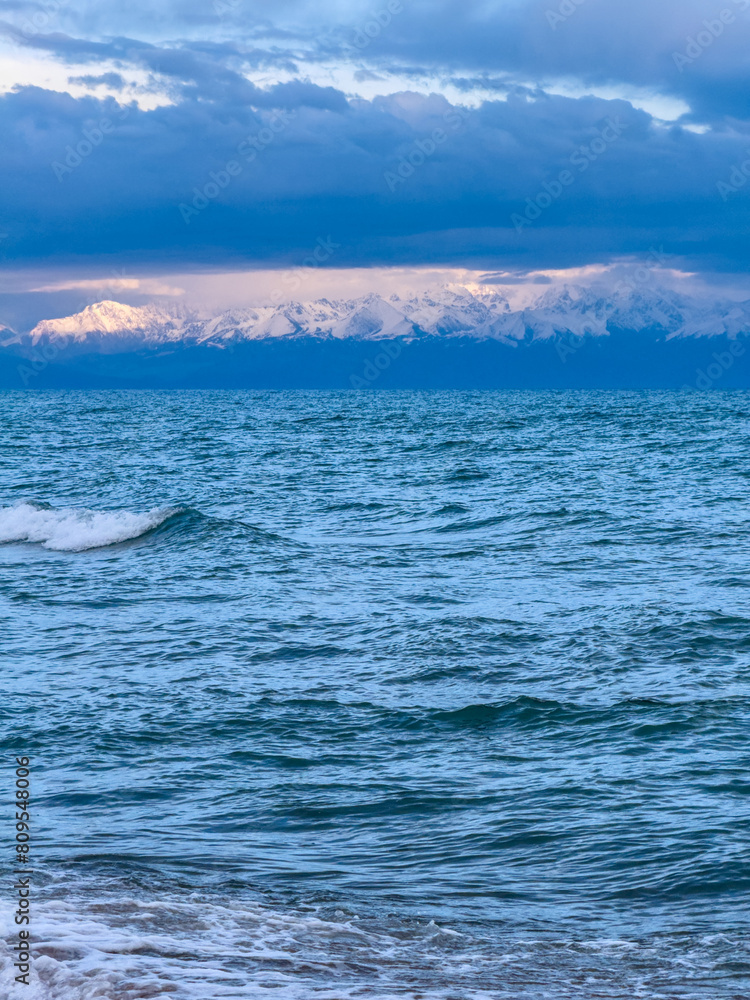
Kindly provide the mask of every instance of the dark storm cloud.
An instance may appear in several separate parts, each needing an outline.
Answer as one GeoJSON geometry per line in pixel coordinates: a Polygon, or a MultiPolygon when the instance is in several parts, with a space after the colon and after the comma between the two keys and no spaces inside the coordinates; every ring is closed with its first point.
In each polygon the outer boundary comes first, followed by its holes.
{"type": "Polygon", "coordinates": [[[750,157],[748,0],[606,0],[519,0],[502,4],[468,0],[380,0],[342,5],[231,0],[130,5],[126,8],[60,1],[42,30],[24,31],[23,18],[40,6],[6,3],[3,33],[28,53],[46,53],[67,64],[92,65],[92,72],[73,78],[81,85],[119,87],[127,69],[141,72],[140,88],[169,95],[172,105],[151,110],[26,87],[0,97],[0,177],[5,195],[0,254],[26,261],[97,255],[189,261],[287,263],[306,258],[320,237],[338,242],[334,263],[465,262],[492,268],[499,257],[522,266],[563,266],[645,251],[656,242],[697,265],[740,270],[745,267],[750,182],[740,168],[750,157]],[[352,77],[375,82],[396,70],[405,77],[440,76],[468,94],[479,89],[498,96],[475,109],[453,109],[441,98],[407,94],[364,101],[310,81],[306,75],[324,59],[346,66],[352,77]],[[682,99],[691,107],[681,124],[700,123],[706,134],[660,124],[625,101],[551,96],[549,82],[557,77],[582,87],[620,84],[682,99]],[[255,69],[292,76],[288,81],[260,87],[245,75],[255,69]]]}
{"type": "Polygon", "coordinates": [[[750,137],[664,128],[626,102],[544,96],[533,100],[517,94],[474,110],[452,108],[444,99],[410,94],[353,102],[334,90],[301,83],[281,84],[262,92],[246,82],[239,88],[229,74],[213,82],[214,102],[202,96],[150,111],[90,97],[81,99],[28,87],[0,98],[0,125],[7,140],[0,155],[0,178],[8,207],[3,220],[5,254],[25,261],[106,255],[150,259],[295,263],[328,236],[337,244],[335,265],[366,263],[512,260],[524,266],[562,266],[646,250],[656,241],[671,252],[736,270],[745,266],[750,197],[742,188],[723,201],[716,184],[750,155],[750,137]],[[565,170],[574,178],[568,186],[557,180],[565,170]],[[230,161],[239,165],[236,175],[226,172],[230,161]],[[520,228],[512,221],[530,217],[520,228]]]}

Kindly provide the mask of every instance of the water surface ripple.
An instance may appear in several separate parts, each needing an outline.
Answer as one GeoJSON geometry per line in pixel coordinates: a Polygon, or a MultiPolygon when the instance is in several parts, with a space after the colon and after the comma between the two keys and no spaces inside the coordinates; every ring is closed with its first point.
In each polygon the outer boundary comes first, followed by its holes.
{"type": "MultiPolygon", "coordinates": [[[[500,1000],[749,998],[750,782],[750,393],[178,392],[17,392],[0,395],[0,622],[4,662],[0,741],[6,761],[23,752],[34,757],[36,975],[30,1000],[133,999],[164,994],[183,1000],[218,998],[500,1000]]],[[[0,989],[11,988],[9,950],[0,944],[0,989]]],[[[13,938],[9,893],[0,903],[5,943],[13,938]]]]}

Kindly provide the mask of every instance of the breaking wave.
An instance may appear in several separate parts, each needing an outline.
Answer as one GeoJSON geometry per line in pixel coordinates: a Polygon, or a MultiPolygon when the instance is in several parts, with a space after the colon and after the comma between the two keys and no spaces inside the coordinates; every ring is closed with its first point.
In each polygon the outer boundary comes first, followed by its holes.
{"type": "Polygon", "coordinates": [[[137,538],[159,526],[177,511],[173,508],[155,508],[143,513],[134,513],[127,511],[98,511],[81,508],[55,508],[42,504],[24,502],[8,507],[0,508],[0,543],[23,542],[38,543],[50,550],[76,552],[105,547],[137,538]]]}

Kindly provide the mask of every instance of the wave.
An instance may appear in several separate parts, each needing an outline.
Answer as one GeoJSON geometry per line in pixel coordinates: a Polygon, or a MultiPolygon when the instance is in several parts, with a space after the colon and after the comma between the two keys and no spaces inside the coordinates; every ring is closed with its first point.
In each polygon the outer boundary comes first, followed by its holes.
{"type": "MultiPolygon", "coordinates": [[[[747,955],[747,939],[741,927],[720,925],[712,935],[674,925],[660,932],[643,932],[637,927],[576,926],[558,921],[550,931],[528,923],[511,935],[505,922],[490,920],[468,924],[447,919],[431,905],[418,919],[352,908],[352,902],[331,894],[330,900],[293,907],[243,891],[179,891],[156,876],[154,887],[140,888],[132,877],[125,881],[109,872],[106,879],[57,880],[36,903],[31,984],[21,992],[29,1000],[91,1000],[95,997],[174,997],[186,1000],[272,996],[280,1000],[356,1000],[376,996],[381,1000],[527,998],[558,1000],[582,995],[606,998],[704,996],[703,983],[712,982],[712,996],[740,996],[747,955]],[[542,991],[537,983],[555,984],[542,991]]],[[[9,903],[0,899],[0,995],[15,996],[13,944],[18,941],[9,903]]]]}
{"type": "Polygon", "coordinates": [[[134,513],[127,511],[99,511],[82,508],[53,508],[48,505],[29,502],[23,502],[9,507],[0,508],[0,543],[25,542],[37,543],[50,550],[77,552],[110,546],[137,538],[158,527],[178,511],[173,508],[155,508],[143,513],[134,513]]]}

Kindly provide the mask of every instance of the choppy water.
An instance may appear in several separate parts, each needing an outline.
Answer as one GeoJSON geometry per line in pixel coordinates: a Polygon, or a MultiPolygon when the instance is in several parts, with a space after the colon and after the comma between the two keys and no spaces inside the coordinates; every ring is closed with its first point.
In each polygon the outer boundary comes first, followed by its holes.
{"type": "MultiPolygon", "coordinates": [[[[11,987],[9,966],[0,975],[0,991],[37,1000],[132,999],[165,993],[180,1000],[274,997],[284,1000],[544,998],[745,998],[750,996],[750,810],[750,395],[743,393],[30,393],[0,395],[4,439],[0,484],[0,605],[3,657],[2,744],[10,799],[12,757],[27,752],[34,758],[35,978],[33,987],[11,987]]],[[[11,892],[0,899],[5,939],[12,940],[11,892]]]]}

